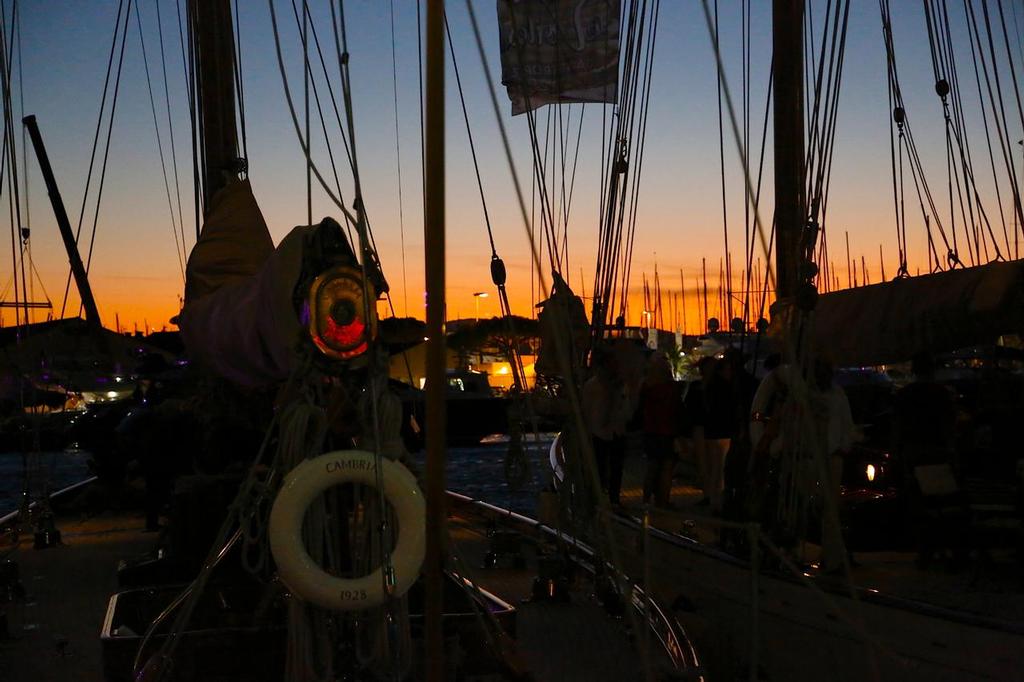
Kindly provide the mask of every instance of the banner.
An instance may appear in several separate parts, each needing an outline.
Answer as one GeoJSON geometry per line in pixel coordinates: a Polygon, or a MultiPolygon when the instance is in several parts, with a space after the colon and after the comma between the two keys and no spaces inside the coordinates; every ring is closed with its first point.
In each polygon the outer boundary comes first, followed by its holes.
{"type": "Polygon", "coordinates": [[[576,103],[585,102],[614,103],[617,98],[619,55],[620,0],[497,0],[497,8],[502,68],[502,84],[506,85],[514,116],[550,103],[576,103]]]}

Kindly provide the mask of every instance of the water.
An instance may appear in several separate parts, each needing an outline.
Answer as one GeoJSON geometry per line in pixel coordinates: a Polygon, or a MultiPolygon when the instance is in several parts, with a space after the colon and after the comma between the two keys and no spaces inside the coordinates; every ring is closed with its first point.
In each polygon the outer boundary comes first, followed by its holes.
{"type": "MultiPolygon", "coordinates": [[[[533,444],[532,437],[527,437],[528,443],[524,443],[529,463],[528,480],[519,491],[511,491],[505,480],[505,460],[508,449],[507,443],[496,443],[470,447],[448,449],[448,463],[446,469],[446,488],[453,491],[526,515],[534,516],[538,494],[550,481],[550,467],[547,458],[552,439],[543,436],[539,445],[533,444]]],[[[422,451],[414,456],[414,460],[422,471],[425,455],[422,451]]]]}
{"type": "MultiPolygon", "coordinates": [[[[470,447],[448,449],[447,488],[456,492],[525,514],[533,515],[538,492],[549,482],[548,450],[551,442],[550,436],[543,436],[539,446],[528,442],[526,449],[529,465],[527,483],[518,491],[512,491],[505,482],[504,463],[509,446],[499,442],[470,447]]],[[[91,476],[88,466],[89,453],[79,452],[44,452],[32,456],[38,458],[35,463],[44,479],[48,474],[50,491],[54,491],[81,481],[91,476]]],[[[0,453],[0,517],[19,508],[24,483],[22,453],[0,453]]],[[[421,451],[412,457],[422,473],[425,455],[421,451]]]]}
{"type": "MultiPolygon", "coordinates": [[[[91,475],[88,465],[89,454],[83,451],[73,452],[43,452],[30,454],[28,462],[31,470],[35,473],[33,480],[33,495],[38,497],[47,481],[50,492],[55,491],[86,479],[91,475]]],[[[22,453],[0,453],[0,517],[16,509],[20,506],[24,485],[24,476],[25,464],[22,453]]]]}

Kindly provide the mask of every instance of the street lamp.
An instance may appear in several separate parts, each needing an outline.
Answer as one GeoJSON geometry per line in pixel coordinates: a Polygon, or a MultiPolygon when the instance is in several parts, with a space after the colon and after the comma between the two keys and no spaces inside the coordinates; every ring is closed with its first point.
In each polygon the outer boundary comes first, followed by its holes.
{"type": "Polygon", "coordinates": [[[475,292],[471,295],[473,295],[475,302],[475,309],[476,321],[479,321],[479,314],[480,298],[486,298],[490,295],[486,292],[475,292]]]}

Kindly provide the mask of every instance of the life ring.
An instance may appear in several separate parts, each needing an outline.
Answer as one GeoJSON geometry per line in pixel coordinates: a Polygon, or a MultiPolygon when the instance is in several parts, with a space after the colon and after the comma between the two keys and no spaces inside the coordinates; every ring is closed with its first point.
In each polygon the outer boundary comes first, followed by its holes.
{"type": "Polygon", "coordinates": [[[351,483],[377,487],[376,465],[380,461],[384,495],[393,508],[397,518],[398,536],[392,555],[395,578],[393,596],[401,596],[410,588],[418,576],[425,556],[425,499],[412,473],[401,464],[387,459],[380,459],[365,451],[345,450],[327,453],[299,464],[286,477],[273,505],[269,520],[270,549],[282,581],[297,597],[327,609],[344,611],[366,609],[382,604],[386,599],[382,567],[360,578],[346,579],[330,575],[314,562],[305,548],[302,538],[302,524],[308,508],[319,494],[336,484],[351,483]]]}

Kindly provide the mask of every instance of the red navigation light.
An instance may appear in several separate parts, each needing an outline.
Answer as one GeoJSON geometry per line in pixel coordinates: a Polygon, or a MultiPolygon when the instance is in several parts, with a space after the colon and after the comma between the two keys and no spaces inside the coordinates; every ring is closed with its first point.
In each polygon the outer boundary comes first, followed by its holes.
{"type": "Polygon", "coordinates": [[[364,282],[359,272],[351,267],[339,266],[317,277],[309,289],[309,332],[314,343],[324,354],[335,359],[347,360],[355,358],[365,353],[369,342],[376,334],[376,313],[372,306],[367,310],[366,301],[373,302],[376,298],[371,289],[363,290],[370,285],[364,282]]]}

